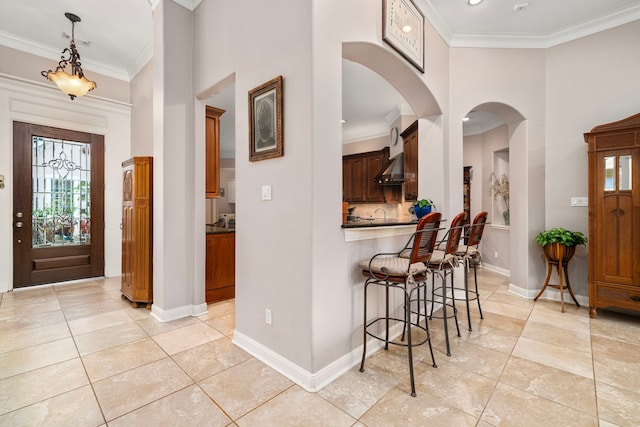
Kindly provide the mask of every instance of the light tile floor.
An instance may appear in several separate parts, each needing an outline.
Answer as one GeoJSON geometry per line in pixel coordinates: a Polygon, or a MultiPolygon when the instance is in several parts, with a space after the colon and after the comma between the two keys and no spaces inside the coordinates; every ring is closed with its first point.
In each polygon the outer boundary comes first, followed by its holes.
{"type": "Polygon", "coordinates": [[[480,320],[476,306],[472,306],[473,332],[466,331],[466,313],[460,312],[461,337],[451,336],[452,357],[446,357],[442,320],[430,322],[438,367],[432,368],[427,346],[415,348],[417,397],[410,397],[406,351],[396,346],[368,357],[363,374],[355,367],[317,393],[309,393],[231,343],[234,327],[234,300],[212,304],[207,315],[160,324],[143,308],[134,309],[119,297],[120,278],[103,279],[0,294],[0,426],[129,426],[146,425],[187,426],[441,426],[640,426],[640,318],[601,310],[597,319],[589,319],[587,309],[568,305],[566,314],[561,313],[559,303],[550,301],[531,302],[507,292],[508,278],[486,271],[479,272],[484,320],[480,320]]]}

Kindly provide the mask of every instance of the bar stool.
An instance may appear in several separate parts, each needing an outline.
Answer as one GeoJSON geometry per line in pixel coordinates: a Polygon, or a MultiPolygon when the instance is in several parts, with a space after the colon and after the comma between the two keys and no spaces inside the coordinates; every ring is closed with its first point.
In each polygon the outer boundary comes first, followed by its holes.
{"type": "Polygon", "coordinates": [[[483,320],[483,315],[480,302],[477,278],[477,267],[481,261],[481,254],[479,247],[488,215],[484,210],[475,216],[472,225],[470,225],[464,239],[465,245],[459,245],[457,250],[454,254],[463,260],[465,273],[464,282],[464,288],[465,298],[455,298],[458,300],[464,300],[466,304],[468,323],[468,330],[472,331],[469,302],[473,300],[477,301],[480,317],[483,320]],[[474,271],[474,282],[475,286],[474,290],[469,290],[468,279],[469,267],[472,266],[474,271]]]}
{"type": "Polygon", "coordinates": [[[414,326],[424,331],[426,335],[424,339],[418,342],[412,342],[411,302],[414,295],[419,294],[419,289],[425,288],[428,277],[428,269],[426,265],[433,253],[441,218],[441,213],[435,212],[423,217],[418,223],[415,232],[401,251],[392,253],[378,253],[368,260],[364,260],[359,265],[362,269],[362,274],[367,278],[364,285],[364,299],[363,350],[360,371],[364,372],[367,342],[367,335],[385,343],[384,347],[387,351],[390,344],[407,347],[411,389],[411,395],[416,397],[413,364],[413,347],[428,343],[433,367],[437,367],[432,348],[426,315],[426,308],[424,314],[425,320],[424,327],[419,324],[419,316],[414,326]],[[385,287],[385,315],[368,321],[367,314],[367,294],[370,284],[385,287]],[[402,318],[395,317],[390,313],[389,300],[390,290],[401,291],[404,298],[402,318]],[[393,340],[389,335],[390,322],[403,324],[403,334],[400,342],[393,340]],[[381,321],[384,325],[383,337],[373,331],[374,327],[381,321]],[[405,257],[400,256],[403,251],[410,250],[410,257],[405,257]],[[404,342],[405,330],[407,341],[404,342]]]}
{"type": "Polygon", "coordinates": [[[466,218],[466,212],[461,212],[453,218],[451,225],[444,238],[438,245],[438,249],[434,250],[433,254],[428,262],[428,266],[432,274],[432,291],[430,319],[434,317],[443,319],[446,345],[446,352],[447,356],[451,356],[448,329],[448,318],[454,318],[457,332],[457,336],[461,336],[457,316],[457,309],[455,305],[454,284],[454,268],[457,267],[459,258],[454,254],[458,249],[460,240],[464,229],[463,223],[466,218]],[[433,313],[437,297],[442,306],[442,315],[434,315],[433,313]],[[447,303],[447,276],[450,276],[450,287],[451,297],[447,303]],[[441,285],[436,288],[435,281],[435,276],[437,273],[441,279],[441,285]],[[446,313],[448,308],[452,310],[451,314],[446,313]]]}

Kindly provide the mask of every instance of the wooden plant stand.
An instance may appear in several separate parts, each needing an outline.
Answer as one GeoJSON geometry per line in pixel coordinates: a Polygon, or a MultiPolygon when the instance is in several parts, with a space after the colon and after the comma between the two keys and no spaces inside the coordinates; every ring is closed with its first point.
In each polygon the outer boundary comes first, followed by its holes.
{"type": "Polygon", "coordinates": [[[564,294],[564,289],[568,290],[572,298],[578,307],[580,306],[571,288],[569,279],[567,266],[569,261],[573,256],[575,252],[575,246],[566,246],[559,243],[554,243],[543,246],[543,248],[547,261],[547,275],[543,287],[534,299],[535,302],[545,291],[548,286],[554,288],[559,289],[560,293],[561,307],[561,311],[565,313],[564,294]],[[559,284],[548,284],[554,266],[558,272],[559,284]],[[566,283],[567,284],[563,284],[563,271],[566,283]]]}

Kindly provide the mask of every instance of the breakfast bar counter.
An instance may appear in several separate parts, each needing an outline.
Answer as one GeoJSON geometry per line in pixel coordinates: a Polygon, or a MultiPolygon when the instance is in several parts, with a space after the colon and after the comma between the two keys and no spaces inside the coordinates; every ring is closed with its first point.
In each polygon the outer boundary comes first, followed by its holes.
{"type": "Polygon", "coordinates": [[[417,221],[413,221],[408,218],[403,219],[363,219],[356,221],[348,221],[341,226],[344,234],[345,242],[374,239],[388,237],[407,235],[411,235],[415,230],[417,221]]]}
{"type": "Polygon", "coordinates": [[[346,223],[342,224],[342,228],[355,228],[378,227],[394,226],[405,225],[411,225],[415,227],[418,221],[409,219],[385,219],[378,218],[374,219],[363,219],[355,221],[347,221],[346,223]]]}

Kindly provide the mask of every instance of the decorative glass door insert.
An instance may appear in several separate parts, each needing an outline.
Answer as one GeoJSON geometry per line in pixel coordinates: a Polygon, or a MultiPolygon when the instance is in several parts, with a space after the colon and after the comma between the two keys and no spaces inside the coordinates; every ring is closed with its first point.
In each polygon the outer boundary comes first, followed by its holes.
{"type": "Polygon", "coordinates": [[[69,245],[85,245],[91,243],[91,167],[90,144],[81,142],[69,141],[38,136],[32,136],[32,248],[69,245]]]}

